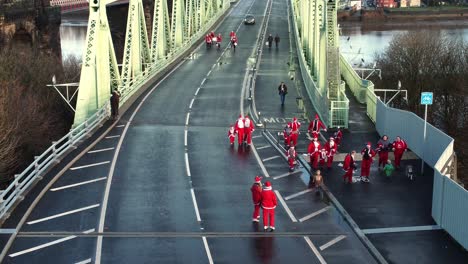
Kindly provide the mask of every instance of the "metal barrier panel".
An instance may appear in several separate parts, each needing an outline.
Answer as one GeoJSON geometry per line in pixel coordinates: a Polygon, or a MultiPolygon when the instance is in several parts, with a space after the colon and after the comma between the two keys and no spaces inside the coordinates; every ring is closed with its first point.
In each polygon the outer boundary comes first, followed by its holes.
{"type": "Polygon", "coordinates": [[[432,216],[436,223],[440,224],[442,213],[441,208],[442,210],[442,193],[444,176],[438,171],[434,170],[433,188],[432,205],[432,216]]]}
{"type": "Polygon", "coordinates": [[[373,83],[367,80],[363,80],[355,71],[341,53],[340,55],[340,66],[341,74],[350,88],[358,102],[363,104],[366,103],[367,91],[371,86],[373,91],[373,83]]]}
{"type": "Polygon", "coordinates": [[[439,224],[444,229],[459,243],[466,249],[468,249],[468,226],[467,222],[468,216],[468,191],[449,178],[444,176],[443,176],[442,207],[442,211],[441,220],[439,224]]]}
{"type": "Polygon", "coordinates": [[[367,92],[367,98],[366,102],[367,114],[369,117],[374,123],[375,125],[377,122],[377,98],[378,98],[374,92],[373,87],[371,88],[373,89],[368,89],[367,92]]]}

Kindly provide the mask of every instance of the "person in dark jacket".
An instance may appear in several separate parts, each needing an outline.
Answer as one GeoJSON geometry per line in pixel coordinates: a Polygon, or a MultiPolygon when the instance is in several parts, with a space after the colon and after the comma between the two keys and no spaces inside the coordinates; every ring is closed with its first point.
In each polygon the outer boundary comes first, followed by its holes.
{"type": "Polygon", "coordinates": [[[268,40],[268,44],[270,50],[274,39],[272,35],[270,33],[267,40],[268,40]]]}
{"type": "Polygon", "coordinates": [[[111,116],[112,120],[114,120],[118,119],[119,115],[119,103],[121,95],[117,89],[113,89],[115,90],[113,91],[110,99],[111,107],[111,116]]]}
{"type": "Polygon", "coordinates": [[[285,83],[283,82],[282,81],[278,87],[278,92],[280,96],[281,104],[283,107],[284,105],[285,97],[287,93],[287,87],[285,83]]]}
{"type": "Polygon", "coordinates": [[[275,43],[275,47],[278,48],[278,45],[280,41],[280,37],[278,35],[277,33],[274,39],[275,43]]]}

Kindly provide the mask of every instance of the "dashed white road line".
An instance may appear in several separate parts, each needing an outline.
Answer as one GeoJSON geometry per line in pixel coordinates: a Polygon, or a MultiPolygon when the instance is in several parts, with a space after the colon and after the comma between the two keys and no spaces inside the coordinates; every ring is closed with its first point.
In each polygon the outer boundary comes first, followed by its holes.
{"type": "Polygon", "coordinates": [[[99,178],[82,182],[68,185],[54,188],[50,189],[50,191],[54,191],[53,192],[65,189],[71,188],[96,182],[101,181],[107,179],[107,177],[102,177],[100,178],[99,178]]]}
{"type": "Polygon", "coordinates": [[[107,139],[118,138],[121,136],[119,135],[112,135],[114,136],[110,136],[104,137],[107,139]]]}
{"type": "MultiPolygon", "coordinates": [[[[285,198],[286,201],[299,196],[313,191],[313,189],[306,189],[306,190],[290,195],[286,197],[285,198]]],[[[273,179],[275,179],[274,177],[273,179]]]]}
{"type": "Polygon", "coordinates": [[[213,71],[211,70],[210,70],[207,74],[208,77],[211,73],[213,71]]]}
{"type": "Polygon", "coordinates": [[[213,264],[214,263],[212,258],[211,254],[207,241],[206,237],[202,237],[205,248],[209,262],[211,264],[213,264]]]}
{"type": "Polygon", "coordinates": [[[103,152],[113,150],[116,148],[112,147],[110,148],[100,149],[96,150],[88,151],[89,154],[103,152]]]}
{"type": "Polygon", "coordinates": [[[206,83],[206,78],[204,78],[201,83],[200,86],[204,85],[205,81],[206,83]]]}
{"type": "Polygon", "coordinates": [[[256,136],[252,136],[252,139],[262,137],[262,135],[254,135],[256,136]]]}
{"type": "Polygon", "coordinates": [[[274,191],[277,197],[284,208],[289,216],[291,218],[292,222],[297,222],[297,220],[294,216],[289,208],[280,194],[279,191],[276,190],[274,191]]]}
{"type": "Polygon", "coordinates": [[[187,147],[188,143],[188,138],[187,140],[188,136],[188,132],[186,129],[184,132],[184,146],[187,147]]]}
{"type": "Polygon", "coordinates": [[[297,174],[302,172],[299,170],[297,170],[293,172],[289,172],[278,176],[274,176],[273,178],[274,180],[290,176],[291,175],[297,174]]]}
{"type": "MultiPolygon", "coordinates": [[[[34,247],[21,251],[8,255],[13,258],[14,257],[16,257],[25,254],[38,250],[54,245],[73,239],[77,237],[76,235],[71,235],[73,236],[69,236],[56,240],[50,242],[34,247]]],[[[95,231],[95,229],[91,229],[86,231],[82,232],[85,234],[91,233],[95,231]]]]}
{"type": "Polygon", "coordinates": [[[332,206],[328,206],[326,207],[321,209],[315,212],[303,217],[298,220],[301,222],[303,222],[312,218],[330,209],[331,207],[332,206]]]}
{"type": "Polygon", "coordinates": [[[195,98],[193,98],[190,103],[189,108],[190,110],[192,108],[195,98]]]}
{"type": "Polygon", "coordinates": [[[199,91],[200,91],[201,87],[198,87],[195,93],[195,95],[198,95],[199,91]]]}
{"type": "Polygon", "coordinates": [[[125,127],[125,125],[118,125],[115,127],[120,128],[125,127]]]}
{"type": "Polygon", "coordinates": [[[187,176],[189,176],[190,178],[191,175],[189,163],[188,153],[185,153],[185,160],[186,168],[187,176]]]}
{"type": "Polygon", "coordinates": [[[187,113],[186,121],[185,125],[188,126],[190,117],[190,113],[187,113]]]}
{"type": "Polygon", "coordinates": [[[86,168],[98,166],[108,164],[111,162],[109,161],[106,161],[102,162],[86,165],[75,167],[70,168],[70,170],[76,170],[86,168]]]}
{"type": "Polygon", "coordinates": [[[337,243],[347,237],[345,235],[341,235],[337,237],[328,242],[323,245],[319,247],[321,251],[322,251],[331,246],[337,243]]]}
{"type": "Polygon", "coordinates": [[[77,264],[87,264],[92,262],[92,259],[90,258],[88,259],[74,263],[77,264]]]}
{"type": "Polygon", "coordinates": [[[98,207],[101,205],[99,204],[93,204],[95,205],[88,206],[81,208],[73,210],[58,214],[43,218],[27,222],[28,225],[30,225],[42,222],[53,219],[68,215],[80,212],[98,207]]]}
{"type": "Polygon", "coordinates": [[[266,146],[258,147],[257,150],[266,149],[264,148],[269,148],[272,146],[268,145],[264,145],[266,146]]]}
{"type": "Polygon", "coordinates": [[[275,156],[271,156],[273,157],[266,158],[262,160],[264,162],[272,160],[278,158],[282,157],[278,155],[275,156]]]}
{"type": "Polygon", "coordinates": [[[201,219],[199,211],[198,206],[195,195],[194,190],[195,189],[191,188],[191,193],[194,206],[197,220],[199,222],[201,222],[201,219]]]}
{"type": "Polygon", "coordinates": [[[321,264],[325,264],[327,263],[321,255],[319,251],[317,249],[313,243],[308,237],[304,237],[304,238],[306,242],[312,250],[320,262],[321,264]]]}

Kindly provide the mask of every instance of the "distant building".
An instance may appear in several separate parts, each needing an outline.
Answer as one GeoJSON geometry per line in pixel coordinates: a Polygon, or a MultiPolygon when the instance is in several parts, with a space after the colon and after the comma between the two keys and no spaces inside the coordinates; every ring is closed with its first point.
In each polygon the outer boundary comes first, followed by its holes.
{"type": "Polygon", "coordinates": [[[396,1],[392,0],[377,0],[376,2],[376,6],[379,7],[390,8],[394,8],[398,7],[398,3],[396,1]]]}
{"type": "Polygon", "coordinates": [[[401,1],[400,3],[400,7],[420,7],[421,5],[421,0],[399,0],[401,1]]]}
{"type": "Polygon", "coordinates": [[[350,7],[354,10],[361,10],[362,2],[359,0],[360,1],[351,0],[350,3],[350,7]]]}

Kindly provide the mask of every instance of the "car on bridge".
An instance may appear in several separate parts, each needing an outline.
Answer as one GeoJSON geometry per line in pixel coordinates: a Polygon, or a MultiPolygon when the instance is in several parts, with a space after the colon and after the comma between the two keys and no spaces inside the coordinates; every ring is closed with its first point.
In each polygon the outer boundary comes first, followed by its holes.
{"type": "Polygon", "coordinates": [[[255,23],[255,17],[252,15],[246,15],[244,19],[244,24],[247,25],[254,25],[255,23]]]}

